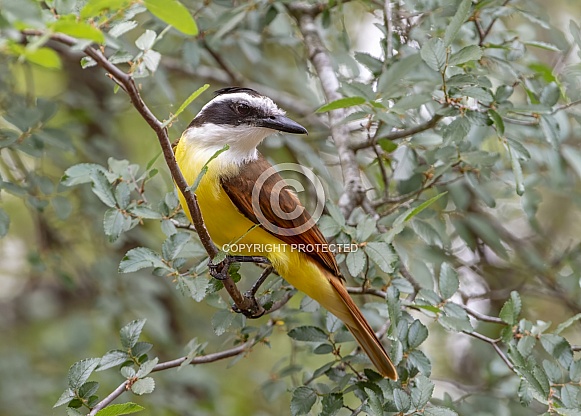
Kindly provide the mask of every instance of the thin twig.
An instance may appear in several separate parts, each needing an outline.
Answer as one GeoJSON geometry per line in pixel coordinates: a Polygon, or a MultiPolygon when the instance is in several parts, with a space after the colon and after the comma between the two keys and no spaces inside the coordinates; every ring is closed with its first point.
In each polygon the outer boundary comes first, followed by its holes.
{"type": "Polygon", "coordinates": [[[352,150],[356,151],[370,147],[375,146],[379,140],[387,140],[392,141],[408,137],[430,129],[436,126],[437,123],[444,117],[436,113],[431,119],[423,123],[405,130],[400,130],[394,131],[386,135],[380,137],[374,138],[370,141],[361,142],[352,144],[351,147],[352,150]]]}
{"type": "Polygon", "coordinates": [[[456,304],[464,309],[468,314],[481,321],[486,322],[499,324],[503,325],[507,325],[503,320],[497,317],[495,317],[483,314],[477,311],[472,309],[467,306],[462,304],[456,303],[456,304]]]}
{"type": "Polygon", "coordinates": [[[510,361],[506,355],[500,348],[498,345],[499,340],[495,340],[485,336],[479,333],[475,332],[461,331],[466,334],[473,337],[488,343],[494,348],[497,353],[509,368],[511,371],[516,372],[514,365],[510,361]]]}

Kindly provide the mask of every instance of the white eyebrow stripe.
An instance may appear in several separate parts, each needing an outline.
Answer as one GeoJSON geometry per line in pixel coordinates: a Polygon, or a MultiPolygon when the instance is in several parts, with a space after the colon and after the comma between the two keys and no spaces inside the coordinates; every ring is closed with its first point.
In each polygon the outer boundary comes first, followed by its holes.
{"type": "Polygon", "coordinates": [[[214,103],[226,101],[237,102],[243,102],[254,108],[260,109],[265,113],[275,115],[285,115],[285,111],[279,108],[270,98],[263,96],[253,96],[249,94],[241,92],[241,93],[220,94],[211,100],[201,109],[200,113],[204,111],[209,106],[214,103]]]}

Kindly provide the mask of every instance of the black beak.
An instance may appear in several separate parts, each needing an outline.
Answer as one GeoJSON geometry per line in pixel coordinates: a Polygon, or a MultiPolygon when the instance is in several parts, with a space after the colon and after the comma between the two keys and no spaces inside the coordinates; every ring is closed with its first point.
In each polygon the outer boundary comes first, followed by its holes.
{"type": "Polygon", "coordinates": [[[308,134],[307,130],[301,125],[289,118],[285,116],[279,115],[274,116],[269,116],[262,118],[257,122],[258,126],[280,131],[289,133],[302,134],[308,134]]]}

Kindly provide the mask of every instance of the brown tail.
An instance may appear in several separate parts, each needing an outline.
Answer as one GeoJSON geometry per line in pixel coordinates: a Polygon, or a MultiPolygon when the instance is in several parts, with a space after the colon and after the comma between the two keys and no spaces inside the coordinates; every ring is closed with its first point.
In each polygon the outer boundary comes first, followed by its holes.
{"type": "Polygon", "coordinates": [[[348,293],[340,279],[335,276],[329,276],[330,283],[339,295],[352,318],[350,319],[343,319],[345,317],[337,316],[342,319],[361,347],[365,352],[379,372],[385,377],[395,380],[399,378],[395,367],[373,330],[361,312],[348,293]]]}

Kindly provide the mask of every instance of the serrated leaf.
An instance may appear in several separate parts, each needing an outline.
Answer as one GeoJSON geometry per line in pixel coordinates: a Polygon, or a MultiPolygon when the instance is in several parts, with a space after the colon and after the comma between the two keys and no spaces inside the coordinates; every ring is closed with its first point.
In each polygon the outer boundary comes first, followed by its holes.
{"type": "Polygon", "coordinates": [[[551,82],[544,87],[541,92],[539,99],[540,103],[547,106],[551,106],[555,105],[558,101],[560,97],[561,93],[560,89],[556,82],[551,82]]]}
{"type": "Polygon", "coordinates": [[[346,257],[346,264],[351,275],[352,276],[358,276],[364,270],[366,265],[367,259],[363,250],[355,250],[348,253],[346,257]]]}
{"type": "Polygon", "coordinates": [[[122,346],[125,348],[132,348],[137,342],[141,333],[146,322],[146,318],[132,321],[123,327],[120,331],[120,335],[122,346]]]}
{"type": "Polygon", "coordinates": [[[409,349],[413,349],[416,348],[420,345],[427,339],[428,333],[427,329],[419,320],[415,320],[410,326],[408,330],[408,337],[407,335],[409,349]]]}
{"type": "Polygon", "coordinates": [[[79,388],[78,392],[78,396],[83,399],[88,399],[93,395],[95,394],[98,389],[99,385],[99,383],[95,381],[90,381],[85,383],[79,388]]]}
{"type": "Polygon", "coordinates": [[[503,321],[510,325],[514,325],[518,322],[518,318],[521,310],[521,302],[520,297],[516,291],[511,291],[511,298],[506,301],[501,310],[499,316],[503,321]]]}
{"type": "Polygon", "coordinates": [[[172,235],[165,240],[162,246],[162,254],[164,259],[170,261],[175,259],[183,249],[188,242],[189,242],[191,238],[191,234],[183,232],[179,232],[172,235]]]}
{"type": "Polygon", "coordinates": [[[479,46],[475,45],[472,45],[465,47],[450,56],[448,62],[449,65],[458,65],[463,64],[467,62],[474,61],[478,60],[482,58],[482,50],[479,46]]]}
{"type": "Polygon", "coordinates": [[[393,392],[393,399],[397,410],[403,414],[409,410],[411,405],[411,401],[409,396],[403,389],[396,388],[393,392]]]}
{"type": "Polygon", "coordinates": [[[157,36],[156,32],[151,30],[147,29],[143,34],[139,36],[137,40],[136,39],[135,44],[140,50],[144,51],[148,50],[152,48],[155,42],[157,36]]]}
{"type": "Polygon", "coordinates": [[[525,379],[521,379],[518,389],[518,395],[520,402],[523,406],[529,406],[533,399],[533,395],[529,384],[525,379]]]}
{"type": "Polygon", "coordinates": [[[420,56],[429,67],[434,70],[439,72],[443,68],[446,63],[446,47],[444,43],[441,39],[437,38],[432,38],[425,43],[422,47],[420,51],[420,56]]]}
{"type": "Polygon", "coordinates": [[[397,255],[393,249],[391,245],[385,242],[370,242],[365,245],[364,250],[369,257],[383,272],[388,273],[392,273],[394,269],[393,265],[397,259],[397,255]]]}
{"type": "Polygon", "coordinates": [[[116,207],[116,202],[111,183],[109,181],[103,172],[99,170],[96,170],[90,173],[90,177],[92,184],[92,190],[95,195],[106,205],[112,208],[116,207]]]}
{"type": "Polygon", "coordinates": [[[293,392],[290,407],[292,416],[297,416],[304,415],[308,414],[313,406],[316,402],[317,398],[315,391],[310,388],[303,386],[296,388],[293,392]]]}
{"type": "Polygon", "coordinates": [[[138,342],[131,348],[131,352],[135,357],[139,357],[144,354],[151,350],[151,348],[154,346],[150,343],[144,342],[138,342]]]}
{"type": "Polygon", "coordinates": [[[109,35],[116,38],[132,30],[138,26],[138,23],[135,21],[125,21],[114,25],[109,31],[109,35]]]}
{"type": "Polygon", "coordinates": [[[577,409],[581,409],[581,389],[579,386],[575,386],[570,384],[567,384],[561,388],[561,400],[566,408],[577,409]]]}
{"type": "Polygon", "coordinates": [[[457,35],[461,27],[466,21],[470,15],[471,11],[472,1],[470,0],[463,0],[460,4],[456,13],[450,22],[446,29],[444,39],[445,46],[449,46],[457,35]]]}
{"type": "Polygon", "coordinates": [[[126,402],[128,403],[116,404],[110,405],[101,410],[97,412],[95,416],[117,416],[130,414],[138,412],[145,409],[145,408],[137,404],[130,402],[126,402]]]}
{"type": "Polygon", "coordinates": [[[344,97],[326,104],[322,106],[315,111],[318,113],[326,112],[338,109],[352,107],[358,105],[364,104],[367,100],[363,97],[359,96],[353,97],[344,97]]]}
{"type": "Polygon", "coordinates": [[[163,218],[162,214],[150,208],[145,206],[139,205],[140,206],[130,207],[128,210],[130,213],[140,218],[145,219],[161,219],[163,218]]]}
{"type": "Polygon", "coordinates": [[[138,247],[128,251],[120,263],[119,270],[120,273],[128,273],[133,272],[150,267],[156,268],[161,267],[161,268],[166,267],[158,253],[148,248],[142,247],[138,247]]]}
{"type": "Polygon", "coordinates": [[[545,350],[552,356],[559,361],[559,362],[563,367],[568,368],[573,359],[573,353],[571,347],[569,343],[566,339],[559,335],[551,334],[540,334],[540,341],[545,350]]]}
{"type": "Polygon", "coordinates": [[[117,240],[122,233],[129,230],[132,224],[132,219],[124,215],[122,211],[116,208],[111,208],[106,211],[104,215],[103,223],[104,233],[109,237],[109,241],[113,242],[117,240]]]}
{"type": "Polygon", "coordinates": [[[81,387],[87,380],[98,365],[101,359],[98,358],[90,358],[79,361],[72,365],[69,371],[68,375],[68,379],[69,389],[75,390],[81,387]]]}
{"type": "Polygon", "coordinates": [[[126,361],[130,359],[129,355],[126,351],[118,350],[111,350],[104,355],[100,360],[99,365],[96,371],[102,371],[122,364],[126,361]]]}
{"type": "Polygon", "coordinates": [[[139,369],[136,374],[136,377],[140,378],[144,378],[146,376],[151,373],[151,372],[158,363],[159,359],[156,357],[152,359],[145,362],[140,365],[139,369]]]}
{"type": "Polygon", "coordinates": [[[572,362],[569,368],[569,376],[571,380],[571,381],[579,383],[581,380],[581,360],[577,360],[572,362]]]}
{"type": "Polygon", "coordinates": [[[153,392],[155,388],[155,383],[154,379],[150,377],[139,379],[134,382],[131,387],[132,392],[138,395],[149,394],[153,392]]]}
{"type": "Polygon", "coordinates": [[[161,59],[161,55],[159,52],[152,50],[147,50],[143,55],[142,60],[143,58],[143,62],[148,70],[154,73],[157,69],[161,59]]]}
{"type": "Polygon", "coordinates": [[[231,311],[226,309],[223,309],[214,314],[212,318],[212,326],[214,330],[215,334],[219,336],[225,333],[227,329],[231,326],[235,318],[235,314],[231,311]]]}
{"type": "Polygon", "coordinates": [[[72,389],[68,388],[61,394],[61,395],[57,401],[53,406],[53,408],[55,408],[68,403],[74,398],[75,398],[75,394],[72,389]]]}
{"type": "Polygon", "coordinates": [[[319,328],[314,326],[303,326],[295,328],[288,332],[288,336],[296,340],[308,342],[322,342],[328,340],[328,335],[323,331],[319,328]]]}
{"type": "Polygon", "coordinates": [[[145,0],[144,3],[149,12],[161,20],[170,25],[184,34],[194,36],[198,34],[198,29],[197,24],[187,8],[177,0],[145,0]]]}
{"type": "Polygon", "coordinates": [[[343,406],[343,395],[339,393],[330,393],[324,395],[322,401],[322,409],[321,416],[332,416],[336,415],[343,406]]]}
{"type": "Polygon", "coordinates": [[[383,408],[380,396],[372,389],[367,387],[363,387],[368,398],[368,405],[369,409],[368,411],[369,415],[374,416],[384,416],[383,408]]]}
{"type": "Polygon", "coordinates": [[[100,171],[103,173],[105,172],[105,168],[101,165],[89,163],[82,163],[73,166],[69,168],[65,171],[64,175],[61,180],[61,183],[66,186],[71,186],[79,184],[88,183],[92,181],[91,174],[96,171],[100,171]]]}
{"type": "Polygon", "coordinates": [[[440,293],[444,299],[448,299],[452,297],[459,287],[459,281],[458,274],[454,268],[447,263],[443,263],[440,270],[439,281],[438,285],[439,287],[440,293]]]}
{"type": "Polygon", "coordinates": [[[412,404],[416,409],[420,409],[424,408],[432,396],[434,385],[427,377],[420,375],[415,378],[415,386],[411,390],[411,400],[412,404]]]}

